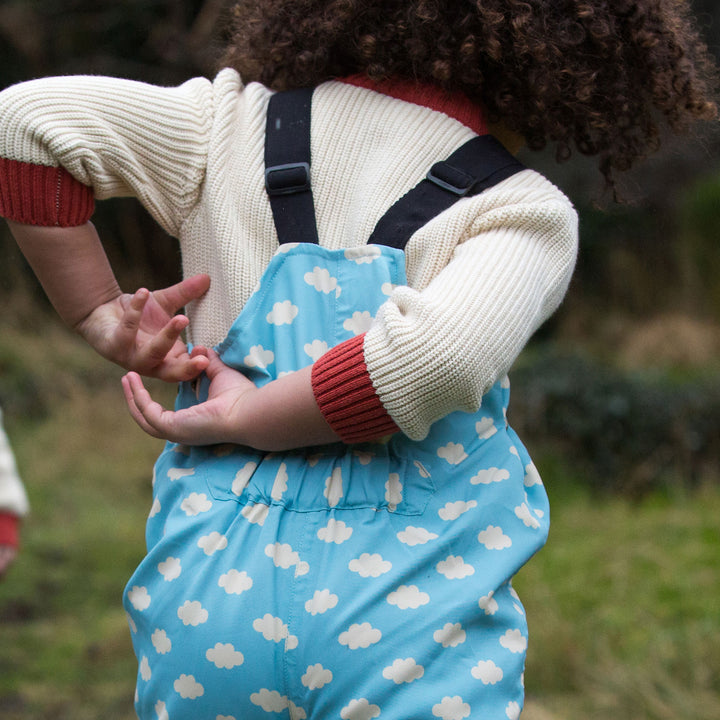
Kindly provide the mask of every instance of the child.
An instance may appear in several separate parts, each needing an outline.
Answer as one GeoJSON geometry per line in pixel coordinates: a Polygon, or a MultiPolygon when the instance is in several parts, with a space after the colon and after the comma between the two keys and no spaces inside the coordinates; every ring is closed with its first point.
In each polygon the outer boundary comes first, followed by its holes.
{"type": "MultiPolygon", "coordinates": [[[[154,470],[154,498],[147,528],[148,554],[128,584],[125,601],[139,664],[136,707],[141,718],[463,718],[518,719],[528,627],[511,581],[514,574],[545,541],[549,522],[546,494],[528,454],[506,422],[507,370],[532,333],[559,305],[568,284],[576,256],[576,217],[570,203],[552,184],[531,170],[518,171],[479,194],[464,196],[394,247],[372,242],[385,212],[425,177],[431,167],[492,127],[510,145],[555,143],[562,157],[573,147],[596,156],[607,181],[657,145],[657,114],[678,129],[691,120],[712,117],[712,65],[678,2],[667,0],[607,3],[417,0],[277,1],[235,4],[235,31],[222,70],[212,83],[201,78],[170,89],[99,77],[47,79],[9,89],[0,98],[0,209],[61,316],[103,355],[131,370],[122,382],[132,415],[145,431],[169,441],[154,470]],[[180,243],[186,280],[166,290],[121,295],[90,220],[94,197],[134,194],[180,243]],[[273,210],[264,189],[266,119],[271,90],[312,86],[309,169],[319,241],[294,244],[273,220],[304,236],[308,226],[273,210]],[[137,373],[182,382],[175,413],[152,402],[137,373]],[[187,325],[192,350],[178,339],[187,325]],[[174,314],[187,303],[188,318],[174,314]]],[[[282,115],[266,133],[287,125],[282,115]]]]}
{"type": "Polygon", "coordinates": [[[16,557],[19,543],[19,529],[21,518],[28,512],[28,501],[16,467],[14,457],[2,423],[2,413],[0,410],[0,579],[4,575],[16,557]]]}

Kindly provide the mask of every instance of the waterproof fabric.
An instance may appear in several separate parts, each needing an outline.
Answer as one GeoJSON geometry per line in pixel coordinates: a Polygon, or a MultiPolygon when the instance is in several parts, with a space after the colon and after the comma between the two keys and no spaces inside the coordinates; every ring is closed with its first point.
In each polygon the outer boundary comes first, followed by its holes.
{"type": "MultiPolygon", "coordinates": [[[[267,720],[275,719],[411,720],[418,718],[512,720],[520,716],[527,629],[523,610],[510,578],[547,539],[548,508],[544,488],[526,451],[505,420],[510,387],[505,379],[491,388],[477,414],[455,413],[434,424],[426,440],[415,442],[398,433],[384,442],[327,446],[271,455],[238,446],[189,447],[167,444],[155,467],[153,504],[147,527],[148,554],[126,587],[125,602],[139,664],[136,707],[140,718],[267,720]]],[[[401,250],[372,245],[343,252],[306,244],[282,246],[266,270],[258,288],[218,349],[224,362],[243,371],[259,385],[310,364],[327,349],[366,330],[393,285],[405,283],[404,256],[401,250]]],[[[206,397],[204,383],[182,385],[176,406],[186,407],[206,397]]]]}

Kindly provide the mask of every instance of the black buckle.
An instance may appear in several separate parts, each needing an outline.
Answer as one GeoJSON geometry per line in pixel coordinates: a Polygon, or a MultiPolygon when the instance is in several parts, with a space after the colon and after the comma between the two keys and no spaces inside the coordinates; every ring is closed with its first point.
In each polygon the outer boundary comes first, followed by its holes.
{"type": "Polygon", "coordinates": [[[476,181],[474,177],[456,168],[444,161],[433,164],[425,178],[445,190],[462,197],[468,194],[472,189],[476,181]]]}
{"type": "Polygon", "coordinates": [[[309,164],[305,162],[299,162],[273,166],[265,169],[265,187],[268,195],[273,196],[292,194],[306,191],[310,189],[310,171],[309,164]]]}

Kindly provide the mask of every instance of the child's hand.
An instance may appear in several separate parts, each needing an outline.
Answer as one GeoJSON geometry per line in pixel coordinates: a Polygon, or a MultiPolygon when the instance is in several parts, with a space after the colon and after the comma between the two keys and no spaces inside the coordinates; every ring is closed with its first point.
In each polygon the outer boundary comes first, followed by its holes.
{"type": "Polygon", "coordinates": [[[131,414],[140,427],[153,437],[190,445],[202,445],[226,442],[248,444],[242,436],[243,406],[258,389],[247,377],[223,363],[214,351],[197,347],[192,350],[192,360],[205,359],[207,366],[205,370],[210,382],[207,400],[189,408],[176,411],[167,410],[153,400],[136,373],[128,373],[122,380],[126,400],[131,414]]]}
{"type": "Polygon", "coordinates": [[[208,358],[201,353],[188,354],[186,345],[179,337],[189,322],[186,316],[174,314],[189,301],[200,298],[209,288],[210,278],[206,275],[195,275],[167,288],[151,292],[143,288],[132,294],[124,294],[99,306],[77,325],[76,329],[93,348],[106,358],[129,370],[148,376],[171,382],[193,379],[208,366],[208,358]]]}
{"type": "Polygon", "coordinates": [[[207,362],[206,374],[210,382],[207,400],[192,407],[176,411],[165,410],[160,404],[154,402],[136,373],[129,373],[122,380],[126,399],[132,416],[142,429],[154,437],[189,445],[202,445],[229,443],[248,446],[263,451],[282,451],[294,448],[338,442],[339,438],[326,422],[314,398],[311,382],[312,365],[259,387],[241,373],[225,365],[214,351],[195,346],[191,354],[193,359],[204,357],[207,362]]]}

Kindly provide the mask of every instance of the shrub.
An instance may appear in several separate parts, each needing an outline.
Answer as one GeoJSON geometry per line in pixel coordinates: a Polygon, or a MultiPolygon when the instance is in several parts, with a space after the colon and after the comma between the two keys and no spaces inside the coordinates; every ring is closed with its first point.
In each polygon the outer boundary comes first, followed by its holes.
{"type": "Polygon", "coordinates": [[[561,452],[582,478],[595,487],[637,496],[661,485],[695,486],[709,479],[716,479],[720,463],[720,377],[700,378],[678,382],[665,377],[624,372],[580,355],[540,349],[521,363],[513,374],[512,423],[529,445],[561,452]]]}

